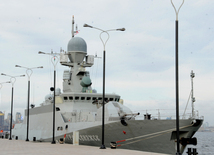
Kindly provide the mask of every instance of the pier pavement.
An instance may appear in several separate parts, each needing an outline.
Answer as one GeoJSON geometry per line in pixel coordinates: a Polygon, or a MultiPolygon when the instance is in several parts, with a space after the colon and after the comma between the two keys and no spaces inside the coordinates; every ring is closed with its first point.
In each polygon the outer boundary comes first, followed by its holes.
{"type": "Polygon", "coordinates": [[[95,155],[145,155],[166,155],[164,154],[153,153],[147,152],[137,151],[133,150],[117,149],[105,148],[107,149],[99,149],[99,147],[95,147],[82,145],[62,144],[56,143],[57,144],[52,144],[49,142],[27,142],[23,140],[17,140],[13,139],[13,140],[4,139],[0,139],[0,155],[90,155],[88,154],[95,155]]]}

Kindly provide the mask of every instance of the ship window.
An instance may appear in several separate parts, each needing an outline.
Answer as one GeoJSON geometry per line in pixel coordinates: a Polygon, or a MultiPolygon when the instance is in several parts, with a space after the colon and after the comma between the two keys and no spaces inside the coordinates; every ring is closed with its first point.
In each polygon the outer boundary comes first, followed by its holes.
{"type": "Polygon", "coordinates": [[[115,98],[115,101],[119,102],[120,98],[115,98]]]}
{"type": "Polygon", "coordinates": [[[70,75],[69,80],[71,80],[72,74],[71,72],[70,75]]]}
{"type": "Polygon", "coordinates": [[[108,101],[108,98],[105,98],[105,101],[108,101]]]}
{"type": "Polygon", "coordinates": [[[111,101],[113,101],[113,98],[108,99],[111,101]]]}
{"type": "Polygon", "coordinates": [[[69,100],[73,100],[73,96],[69,96],[69,100]]]}
{"type": "Polygon", "coordinates": [[[68,100],[68,97],[64,97],[64,100],[68,100]]]}
{"type": "Polygon", "coordinates": [[[102,100],[101,96],[100,98],[99,96],[98,100],[102,100]]]}
{"type": "Polygon", "coordinates": [[[85,97],[81,97],[81,100],[85,100],[85,97]]]}
{"type": "Polygon", "coordinates": [[[85,72],[85,76],[89,76],[88,77],[90,76],[89,72],[85,72]]]}
{"type": "Polygon", "coordinates": [[[91,97],[87,97],[87,100],[91,100],[91,97]]]}
{"type": "Polygon", "coordinates": [[[96,100],[98,98],[94,97],[93,96],[92,100],[96,100]]]}
{"type": "Polygon", "coordinates": [[[75,100],[79,100],[79,97],[77,96],[76,95],[75,100]]]}

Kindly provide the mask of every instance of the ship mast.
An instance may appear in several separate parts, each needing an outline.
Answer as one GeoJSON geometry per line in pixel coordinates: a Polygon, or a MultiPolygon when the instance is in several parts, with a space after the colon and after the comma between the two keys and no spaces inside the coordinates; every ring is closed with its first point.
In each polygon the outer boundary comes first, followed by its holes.
{"type": "Polygon", "coordinates": [[[72,35],[72,39],[74,36],[74,22],[75,24],[74,19],[74,14],[72,17],[72,33],[71,31],[72,35]]]}
{"type": "Polygon", "coordinates": [[[192,87],[191,91],[192,105],[192,117],[194,118],[195,117],[194,110],[194,106],[195,98],[193,92],[193,79],[195,76],[195,72],[194,74],[192,70],[190,75],[191,79],[191,87],[192,87]]]}
{"type": "Polygon", "coordinates": [[[71,31],[72,37],[73,39],[74,35],[78,33],[78,28],[76,24],[76,31],[74,31],[74,22],[75,24],[74,18],[74,14],[72,17],[72,30],[71,31]]]}

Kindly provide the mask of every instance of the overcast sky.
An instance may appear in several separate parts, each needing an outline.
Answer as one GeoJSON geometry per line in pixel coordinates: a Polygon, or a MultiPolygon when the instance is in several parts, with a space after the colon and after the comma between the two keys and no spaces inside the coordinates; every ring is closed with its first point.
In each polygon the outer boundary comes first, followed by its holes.
{"type": "MultiPolygon", "coordinates": [[[[67,51],[67,44],[71,37],[71,16],[75,15],[75,22],[78,26],[79,34],[75,36],[82,37],[87,43],[87,47],[88,55],[97,55],[102,58],[103,46],[99,37],[100,32],[97,30],[83,27],[84,23],[106,30],[125,27],[126,31],[122,32],[114,31],[110,32],[110,38],[106,46],[106,92],[110,93],[114,92],[120,95],[126,105],[137,112],[145,113],[147,109],[148,112],[157,115],[157,109],[160,109],[160,114],[165,117],[170,116],[175,116],[175,12],[169,0],[90,0],[81,0],[75,1],[69,0],[53,1],[41,0],[0,0],[0,51],[1,55],[0,68],[0,72],[14,76],[17,75],[25,74],[25,69],[15,68],[16,64],[27,67],[45,66],[43,69],[35,69],[31,77],[31,102],[38,106],[43,102],[45,95],[50,93],[49,89],[53,84],[53,66],[50,61],[50,57],[46,55],[39,55],[37,51],[51,52],[51,48],[55,52],[59,53],[61,48],[67,51]]],[[[210,125],[214,125],[213,115],[214,105],[213,97],[214,91],[214,71],[213,67],[214,55],[213,49],[214,45],[213,7],[214,1],[208,0],[187,0],[180,10],[179,17],[179,66],[180,114],[183,114],[191,89],[191,84],[190,73],[192,69],[195,73],[194,84],[195,110],[199,111],[199,115],[205,117],[205,122],[209,122],[210,125]]],[[[14,114],[18,111],[23,114],[27,104],[27,77],[21,77],[16,79],[14,90],[14,114]]],[[[102,91],[102,59],[95,59],[95,63],[93,67],[88,69],[91,73],[92,87],[101,93],[102,91]]],[[[4,84],[0,93],[1,97],[0,106],[0,111],[10,112],[11,94],[11,84],[4,84]]],[[[62,88],[62,72],[67,68],[58,64],[57,69],[57,87],[62,88]]],[[[0,75],[0,82],[5,82],[10,78],[0,75]]],[[[183,0],[173,0],[177,8],[183,0]]],[[[191,113],[191,104],[189,103],[187,113],[191,113]]]]}

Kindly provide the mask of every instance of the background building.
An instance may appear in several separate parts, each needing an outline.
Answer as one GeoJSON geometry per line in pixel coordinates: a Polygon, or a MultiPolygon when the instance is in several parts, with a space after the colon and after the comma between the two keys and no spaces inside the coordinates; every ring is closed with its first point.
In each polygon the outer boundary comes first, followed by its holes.
{"type": "Polygon", "coordinates": [[[18,112],[16,114],[16,119],[15,123],[22,123],[21,114],[22,113],[18,112]]]}
{"type": "Polygon", "coordinates": [[[4,112],[3,114],[0,110],[0,130],[3,130],[4,126],[4,112]]]}

